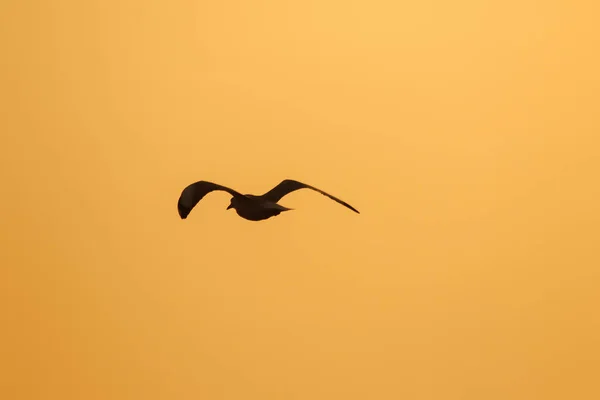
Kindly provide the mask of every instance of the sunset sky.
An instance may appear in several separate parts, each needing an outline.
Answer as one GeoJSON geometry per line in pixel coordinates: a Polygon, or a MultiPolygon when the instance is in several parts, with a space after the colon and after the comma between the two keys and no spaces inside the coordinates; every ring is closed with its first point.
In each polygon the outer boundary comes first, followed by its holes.
{"type": "Polygon", "coordinates": [[[590,0],[427,1],[275,1],[7,0],[1,6],[0,177],[2,181],[0,247],[0,398],[8,400],[192,400],[401,400],[596,400],[600,398],[600,3],[590,0]],[[214,192],[201,201],[185,221],[178,217],[176,203],[182,188],[197,180],[210,180],[246,193],[262,194],[286,177],[300,180],[336,195],[361,211],[360,216],[309,190],[294,192],[280,201],[295,210],[259,223],[242,220],[228,207],[230,195],[214,192]]]}

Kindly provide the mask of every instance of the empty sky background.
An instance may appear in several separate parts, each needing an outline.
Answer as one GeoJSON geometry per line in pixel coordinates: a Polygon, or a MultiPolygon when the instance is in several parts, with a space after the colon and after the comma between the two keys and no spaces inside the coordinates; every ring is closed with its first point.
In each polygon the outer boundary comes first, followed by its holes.
{"type": "Polygon", "coordinates": [[[472,400],[600,399],[600,258],[598,254],[600,213],[600,51],[599,7],[597,1],[274,1],[8,0],[1,5],[0,177],[2,181],[0,247],[0,397],[7,399],[262,399],[409,399],[472,400]],[[281,201],[295,210],[256,224],[225,210],[230,197],[222,192],[208,195],[184,222],[177,216],[176,201],[185,185],[204,178],[248,193],[263,193],[284,178],[296,178],[338,196],[362,211],[359,216],[314,192],[297,191],[281,201]]]}

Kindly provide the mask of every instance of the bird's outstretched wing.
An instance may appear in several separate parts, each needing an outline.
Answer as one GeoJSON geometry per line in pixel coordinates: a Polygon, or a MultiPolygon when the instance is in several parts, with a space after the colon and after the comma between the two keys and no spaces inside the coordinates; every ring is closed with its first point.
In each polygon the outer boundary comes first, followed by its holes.
{"type": "Polygon", "coordinates": [[[234,190],[227,187],[210,182],[204,181],[198,181],[187,186],[182,192],[178,201],[178,211],[181,219],[185,219],[199,201],[207,194],[215,190],[219,190],[227,192],[233,196],[243,196],[243,195],[234,190]]]}
{"type": "Polygon", "coordinates": [[[290,193],[299,189],[307,188],[315,191],[341,204],[357,213],[360,212],[347,203],[321,190],[314,187],[294,180],[287,179],[284,180],[275,187],[266,193],[261,196],[263,198],[269,201],[274,202],[278,202],[281,198],[290,193]]]}

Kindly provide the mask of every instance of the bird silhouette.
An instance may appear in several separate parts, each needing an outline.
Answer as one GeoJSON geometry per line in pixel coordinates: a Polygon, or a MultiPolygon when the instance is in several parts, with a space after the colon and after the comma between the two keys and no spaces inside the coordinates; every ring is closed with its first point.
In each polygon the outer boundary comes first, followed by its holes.
{"type": "Polygon", "coordinates": [[[313,190],[341,204],[355,212],[360,213],[355,208],[343,201],[321,190],[309,185],[294,180],[286,179],[281,182],[271,190],[259,196],[248,194],[242,194],[230,188],[221,185],[206,181],[198,181],[187,186],[182,192],[178,201],[178,212],[182,220],[186,219],[191,211],[204,196],[213,191],[225,191],[233,196],[227,209],[228,210],[233,208],[240,217],[252,221],[258,221],[267,219],[276,216],[285,211],[294,210],[276,203],[284,196],[294,191],[305,188],[313,190]]]}

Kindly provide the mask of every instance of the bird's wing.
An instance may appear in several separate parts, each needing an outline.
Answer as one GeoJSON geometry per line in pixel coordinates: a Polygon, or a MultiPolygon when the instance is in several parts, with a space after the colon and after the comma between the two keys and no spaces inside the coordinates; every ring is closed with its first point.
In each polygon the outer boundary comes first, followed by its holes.
{"type": "Polygon", "coordinates": [[[290,193],[299,189],[307,188],[315,191],[341,204],[357,213],[360,213],[355,208],[343,201],[321,190],[314,187],[294,180],[288,179],[284,180],[275,187],[266,193],[261,196],[262,198],[272,202],[278,202],[281,198],[290,193]]]}
{"type": "Polygon", "coordinates": [[[185,219],[195,206],[204,196],[213,191],[218,190],[227,192],[233,196],[243,196],[243,195],[227,187],[210,182],[204,181],[198,181],[187,186],[182,192],[178,201],[178,211],[181,218],[185,219]]]}

